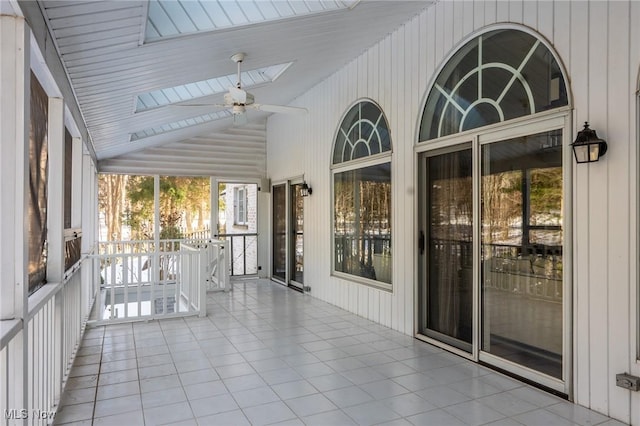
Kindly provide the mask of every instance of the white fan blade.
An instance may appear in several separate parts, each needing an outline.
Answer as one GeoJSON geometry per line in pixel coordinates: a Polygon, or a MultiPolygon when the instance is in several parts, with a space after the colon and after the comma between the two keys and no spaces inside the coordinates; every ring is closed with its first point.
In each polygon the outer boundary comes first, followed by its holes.
{"type": "Polygon", "coordinates": [[[229,108],[229,105],[221,104],[213,104],[203,103],[199,104],[187,103],[178,103],[176,104],[170,104],[167,106],[174,107],[186,107],[201,108],[205,107],[212,108],[229,108]]]}
{"type": "Polygon", "coordinates": [[[236,103],[242,104],[246,103],[247,97],[247,92],[239,88],[231,86],[230,88],[229,86],[229,92],[236,103]]]}
{"type": "Polygon", "coordinates": [[[246,106],[252,108],[259,110],[269,112],[291,114],[305,114],[309,112],[306,108],[285,106],[276,105],[260,104],[252,104],[246,106]]]}

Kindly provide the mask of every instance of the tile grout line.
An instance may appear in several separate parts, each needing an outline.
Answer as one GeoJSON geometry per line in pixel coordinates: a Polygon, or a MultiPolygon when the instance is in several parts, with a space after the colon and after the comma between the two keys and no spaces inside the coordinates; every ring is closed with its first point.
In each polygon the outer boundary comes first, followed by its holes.
{"type": "Polygon", "coordinates": [[[94,422],[96,408],[97,402],[97,397],[99,386],[102,367],[103,351],[104,345],[105,331],[105,327],[101,326],[102,331],[102,335],[100,349],[100,354],[98,371],[95,390],[93,403],[93,407],[91,419],[91,425],[93,426],[94,422]]]}

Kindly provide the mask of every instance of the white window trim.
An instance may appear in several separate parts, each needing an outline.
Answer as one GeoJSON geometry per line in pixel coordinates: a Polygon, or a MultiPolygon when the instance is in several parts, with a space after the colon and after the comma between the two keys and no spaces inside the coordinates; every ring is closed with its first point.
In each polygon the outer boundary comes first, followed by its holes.
{"type": "MultiPolygon", "coordinates": [[[[391,138],[391,129],[389,128],[387,118],[379,104],[372,100],[367,98],[361,98],[347,108],[337,127],[333,140],[331,155],[331,164],[330,168],[331,176],[331,245],[331,269],[330,276],[361,284],[381,290],[393,292],[393,284],[394,258],[392,254],[392,276],[391,283],[387,283],[339,271],[336,270],[335,261],[335,175],[339,173],[355,170],[377,165],[389,163],[391,170],[391,186],[392,212],[393,214],[393,140],[390,139],[390,150],[368,156],[355,159],[334,164],[333,162],[335,147],[337,136],[341,129],[344,119],[353,107],[363,102],[369,102],[375,105],[380,111],[387,125],[387,129],[391,138]]],[[[393,248],[395,243],[394,223],[393,223],[395,215],[392,214],[391,221],[391,244],[393,248]]]]}
{"type": "Polygon", "coordinates": [[[248,226],[248,214],[247,210],[248,198],[247,189],[246,185],[241,187],[234,187],[234,225],[243,226],[248,226]],[[240,207],[242,203],[242,212],[240,207]],[[242,213],[242,217],[240,217],[240,213],[242,213]]]}

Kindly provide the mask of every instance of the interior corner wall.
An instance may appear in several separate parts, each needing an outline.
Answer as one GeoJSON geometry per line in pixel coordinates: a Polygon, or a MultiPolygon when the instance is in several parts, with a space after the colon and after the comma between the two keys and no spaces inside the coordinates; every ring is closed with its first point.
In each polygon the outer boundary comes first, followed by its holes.
{"type": "Polygon", "coordinates": [[[413,150],[422,107],[430,82],[441,65],[455,48],[475,33],[493,25],[519,25],[528,27],[547,40],[567,71],[573,102],[574,129],[587,119],[600,137],[609,141],[609,150],[599,163],[578,166],[573,162],[573,194],[566,194],[573,211],[573,284],[573,319],[572,325],[573,401],[625,422],[640,420],[635,395],[615,385],[615,374],[629,371],[640,374],[636,353],[637,293],[636,210],[637,148],[635,92],[640,58],[640,3],[632,1],[591,2],[501,1],[468,1],[464,2],[439,2],[399,28],[299,98],[293,104],[309,108],[309,115],[303,119],[277,115],[270,117],[267,130],[267,153],[268,175],[274,181],[301,174],[313,188],[313,195],[305,199],[305,285],[311,287],[311,295],[409,335],[414,334],[414,295],[417,278],[414,252],[416,237],[416,157],[413,150]],[[393,236],[393,293],[383,291],[331,276],[331,153],[336,129],[345,111],[360,98],[370,98],[380,105],[389,122],[393,148],[392,170],[393,236]]]}

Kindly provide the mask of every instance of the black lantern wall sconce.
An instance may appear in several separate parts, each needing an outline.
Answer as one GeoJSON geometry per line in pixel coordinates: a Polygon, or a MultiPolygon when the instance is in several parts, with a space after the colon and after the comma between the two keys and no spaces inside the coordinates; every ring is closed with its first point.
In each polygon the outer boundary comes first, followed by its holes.
{"type": "Polygon", "coordinates": [[[312,188],[305,182],[304,181],[301,187],[300,192],[300,193],[302,197],[306,197],[311,195],[312,193],[312,188]]]}
{"type": "Polygon", "coordinates": [[[589,123],[585,121],[584,128],[578,132],[576,139],[571,145],[572,146],[577,163],[585,163],[596,162],[607,152],[607,145],[606,141],[598,138],[596,132],[589,128],[589,123]]]}

